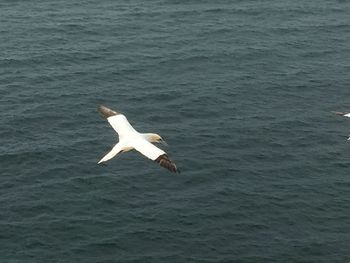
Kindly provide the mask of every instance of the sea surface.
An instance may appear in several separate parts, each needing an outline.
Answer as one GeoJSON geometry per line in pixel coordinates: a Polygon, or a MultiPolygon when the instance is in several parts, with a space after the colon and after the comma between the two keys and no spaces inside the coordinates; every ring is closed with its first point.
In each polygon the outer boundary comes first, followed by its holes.
{"type": "Polygon", "coordinates": [[[346,140],[350,132],[350,119],[335,116],[331,111],[350,111],[350,2],[346,0],[296,0],[292,1],[224,0],[151,0],[147,1],[121,0],[44,1],[0,0],[0,263],[82,262],[86,263],[139,262],[350,262],[350,141],[346,140]],[[171,173],[136,152],[123,153],[103,165],[97,165],[97,161],[118,141],[118,136],[96,109],[100,103],[125,114],[138,131],[159,133],[167,142],[169,147],[162,147],[181,170],[180,174],[171,173]]]}

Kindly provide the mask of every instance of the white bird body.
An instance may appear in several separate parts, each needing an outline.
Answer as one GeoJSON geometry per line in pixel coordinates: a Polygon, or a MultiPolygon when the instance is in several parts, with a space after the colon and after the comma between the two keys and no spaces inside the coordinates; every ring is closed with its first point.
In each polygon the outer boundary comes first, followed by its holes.
{"type": "Polygon", "coordinates": [[[160,136],[156,134],[148,133],[140,133],[134,129],[125,116],[122,114],[117,113],[111,110],[104,106],[100,106],[98,109],[103,116],[107,118],[108,121],[114,130],[118,133],[119,137],[119,142],[113,147],[111,151],[106,154],[98,163],[101,163],[109,160],[121,152],[126,152],[134,149],[136,150],[148,158],[158,163],[162,166],[168,169],[173,172],[177,172],[178,171],[175,164],[169,160],[168,156],[164,151],[152,144],[152,142],[164,142],[160,136]]]}

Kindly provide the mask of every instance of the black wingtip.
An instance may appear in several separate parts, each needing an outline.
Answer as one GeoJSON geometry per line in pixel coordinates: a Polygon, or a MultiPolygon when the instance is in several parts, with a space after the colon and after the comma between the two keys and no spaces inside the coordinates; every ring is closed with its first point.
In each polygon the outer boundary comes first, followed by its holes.
{"type": "Polygon", "coordinates": [[[338,115],[343,116],[349,113],[345,112],[341,112],[335,111],[331,111],[332,113],[338,115]]]}
{"type": "Polygon", "coordinates": [[[99,105],[97,109],[102,116],[106,118],[113,116],[118,115],[118,113],[102,105],[99,105]]]}
{"type": "Polygon", "coordinates": [[[160,155],[155,161],[156,162],[161,166],[167,169],[172,172],[176,173],[180,173],[179,169],[177,169],[176,165],[172,162],[166,154],[162,154],[164,155],[160,155]]]}

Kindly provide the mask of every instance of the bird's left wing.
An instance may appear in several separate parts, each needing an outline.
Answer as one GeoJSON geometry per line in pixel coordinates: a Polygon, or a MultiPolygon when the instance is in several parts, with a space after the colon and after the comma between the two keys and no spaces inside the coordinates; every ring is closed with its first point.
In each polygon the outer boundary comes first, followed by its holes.
{"type": "Polygon", "coordinates": [[[165,168],[166,168],[172,172],[177,172],[178,170],[175,164],[170,160],[165,152],[149,142],[143,139],[139,139],[141,140],[135,140],[132,144],[133,147],[142,154],[148,158],[156,162],[161,166],[165,168]]]}
{"type": "Polygon", "coordinates": [[[106,118],[114,130],[118,133],[119,137],[127,137],[130,133],[134,133],[135,131],[127,119],[123,114],[116,112],[102,105],[98,106],[98,110],[103,117],[106,118]]]}

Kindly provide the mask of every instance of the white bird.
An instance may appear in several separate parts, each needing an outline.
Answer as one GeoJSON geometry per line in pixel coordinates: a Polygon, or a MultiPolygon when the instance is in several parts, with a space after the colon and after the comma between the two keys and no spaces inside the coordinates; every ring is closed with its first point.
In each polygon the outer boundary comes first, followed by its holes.
{"type": "MultiPolygon", "coordinates": [[[[342,112],[333,112],[334,114],[346,117],[350,117],[350,113],[342,112]]],[[[350,140],[350,135],[349,138],[346,140],[350,140]]]]}
{"type": "Polygon", "coordinates": [[[135,130],[128,121],[126,117],[122,114],[116,112],[102,105],[98,107],[98,111],[106,118],[114,130],[118,133],[119,137],[119,142],[113,147],[111,151],[106,154],[98,163],[99,164],[107,161],[117,155],[118,153],[125,152],[135,149],[136,150],[148,158],[156,162],[161,166],[168,169],[172,172],[179,172],[175,164],[170,160],[168,156],[165,152],[151,143],[162,143],[166,145],[165,141],[158,134],[152,133],[140,133],[135,130]]]}

